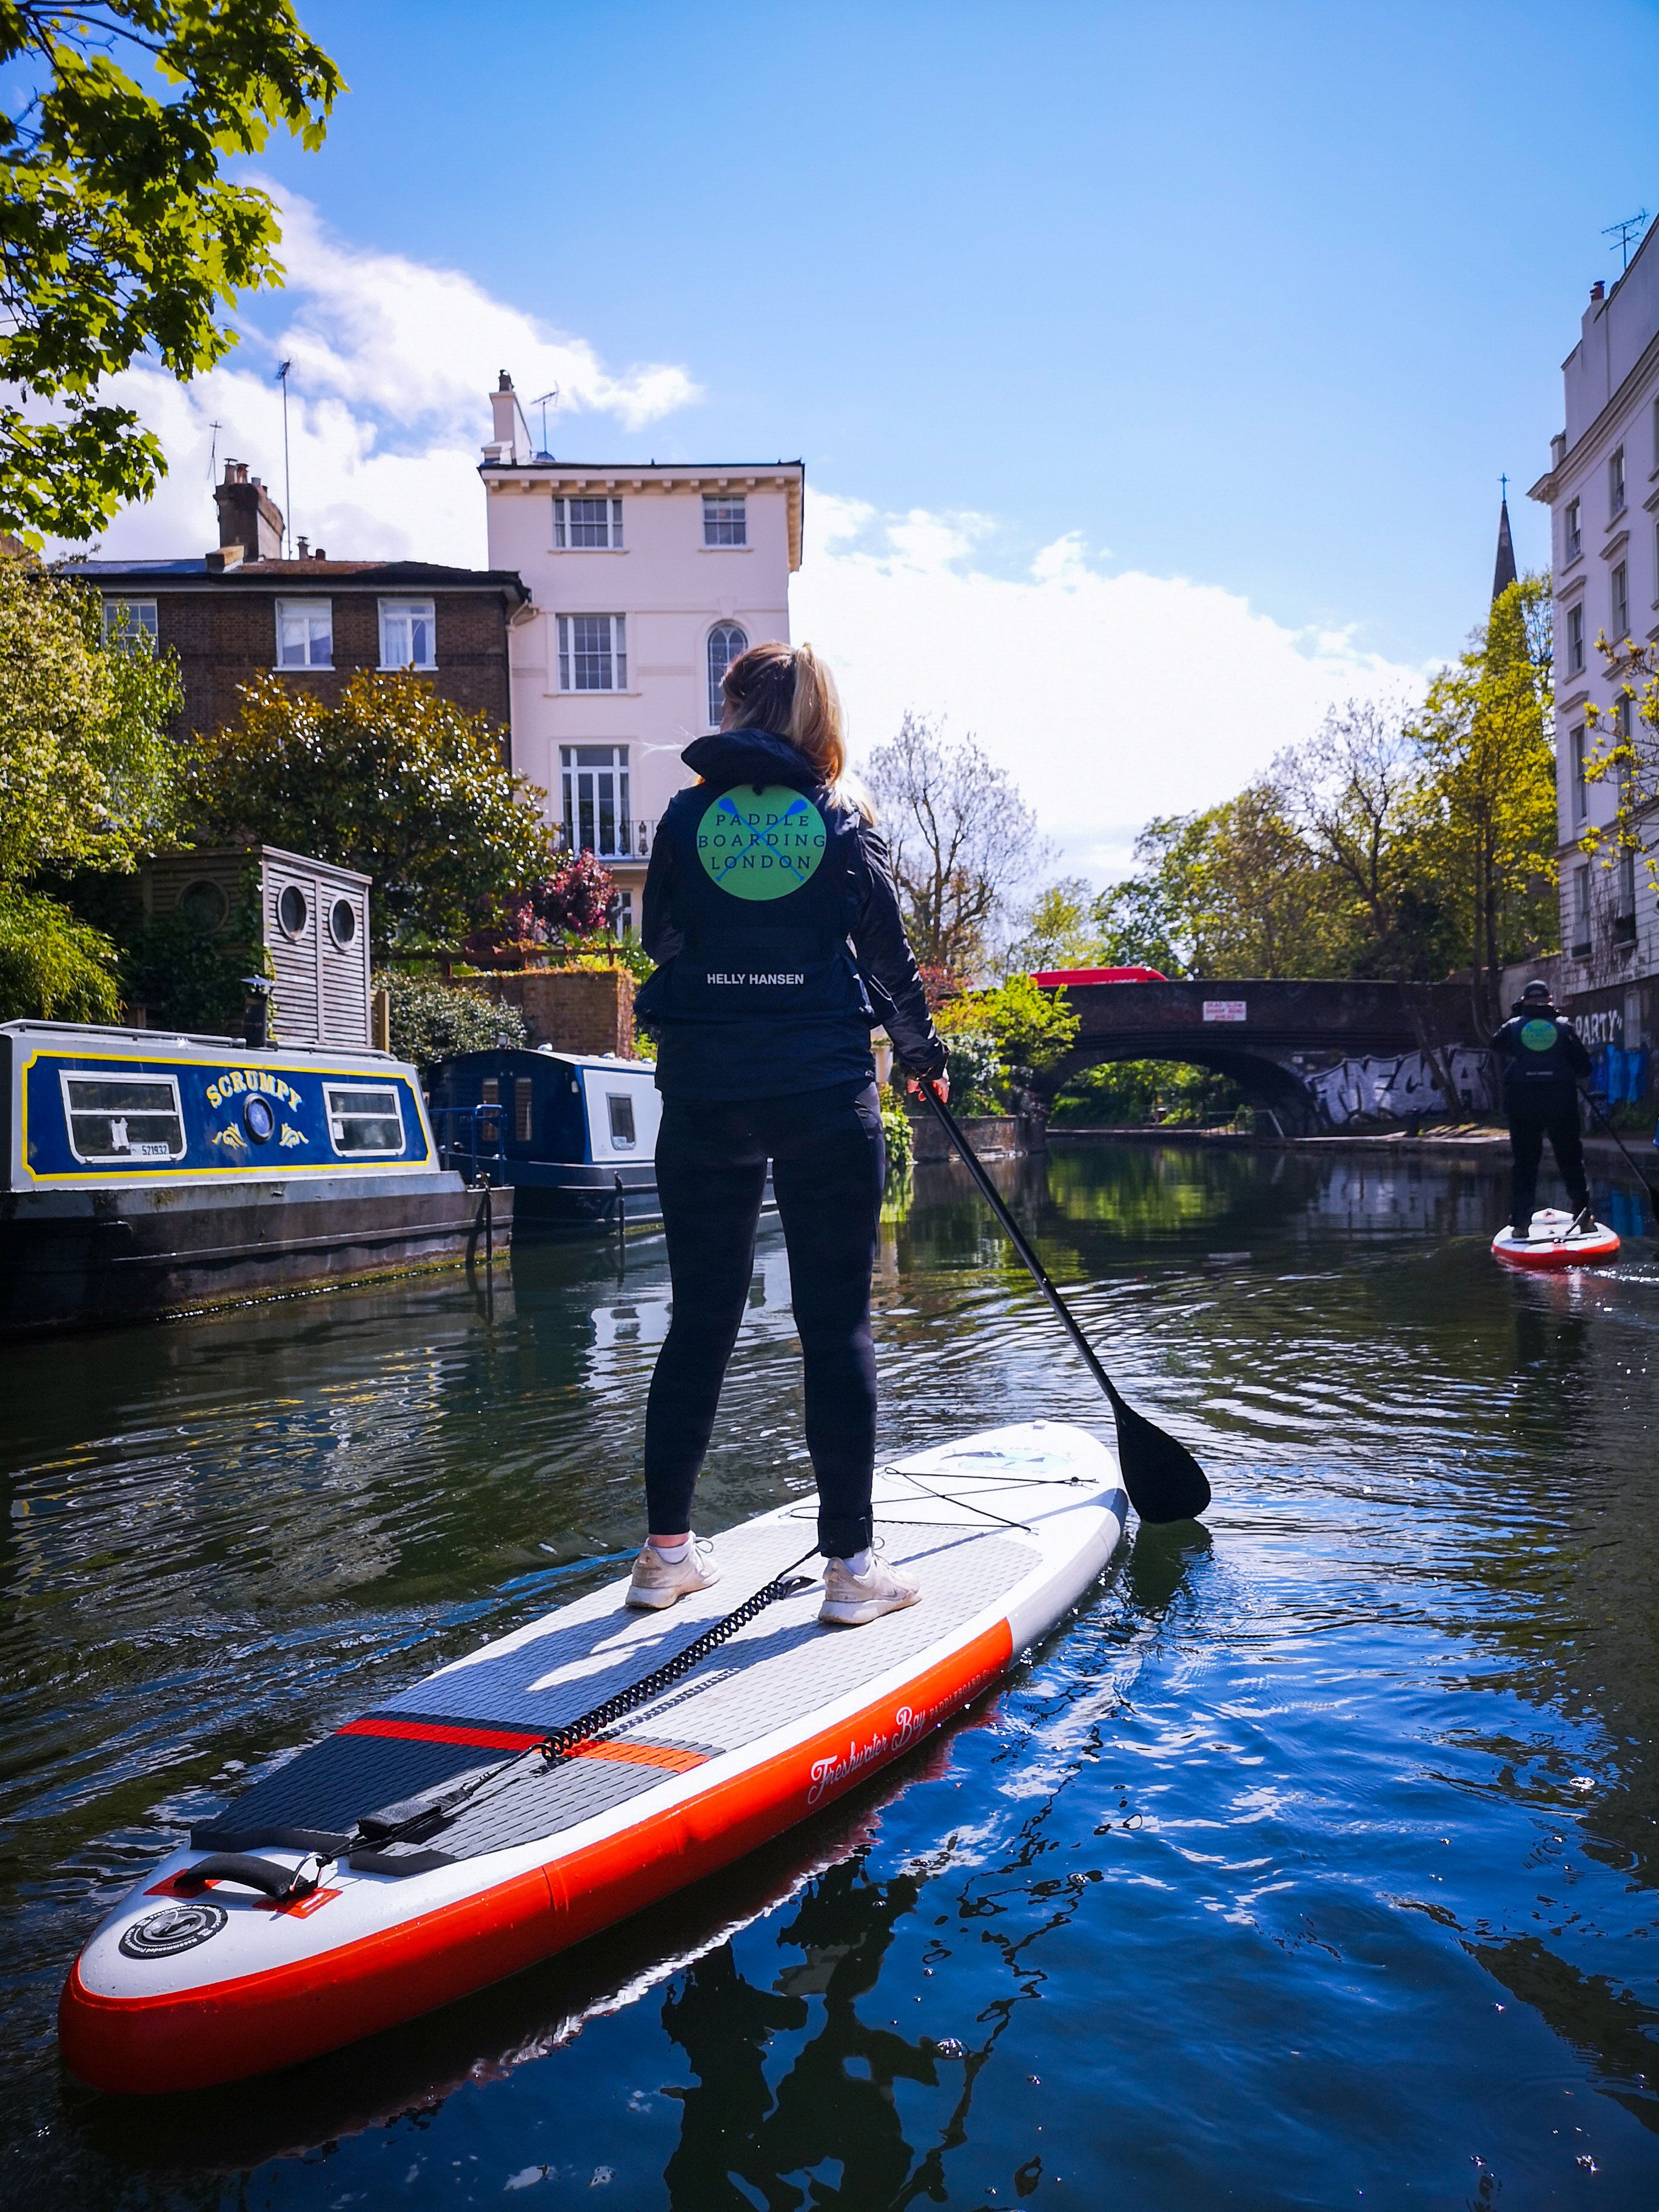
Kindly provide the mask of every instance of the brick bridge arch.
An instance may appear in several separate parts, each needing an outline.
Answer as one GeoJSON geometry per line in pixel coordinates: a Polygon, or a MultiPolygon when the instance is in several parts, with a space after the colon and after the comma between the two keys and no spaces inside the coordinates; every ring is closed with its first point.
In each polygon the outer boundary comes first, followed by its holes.
{"type": "Polygon", "coordinates": [[[1231,1078],[1254,1102],[1275,1110],[1288,1130],[1308,1131],[1325,1120],[1310,1081],[1340,1063],[1425,1053],[1445,1062],[1453,1049],[1486,1045],[1474,1031],[1468,989],[1464,984],[1407,985],[1372,980],[1251,981],[1069,983],[1065,987],[1067,1003],[1080,1020],[1077,1042],[1063,1060],[1041,1078],[1040,1092],[1050,1100],[1069,1079],[1088,1067],[1115,1060],[1160,1060],[1194,1063],[1231,1078]]]}

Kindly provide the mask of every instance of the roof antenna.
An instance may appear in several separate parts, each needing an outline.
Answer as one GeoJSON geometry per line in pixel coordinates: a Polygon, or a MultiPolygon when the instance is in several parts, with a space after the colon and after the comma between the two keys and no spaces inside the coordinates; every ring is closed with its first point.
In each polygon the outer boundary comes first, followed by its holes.
{"type": "Polygon", "coordinates": [[[1615,240],[1615,245],[1609,247],[1609,251],[1620,250],[1622,256],[1621,273],[1628,269],[1632,239],[1639,235],[1648,219],[1648,211],[1644,208],[1631,217],[1622,220],[1603,229],[1601,234],[1615,240]]]}
{"type": "Polygon", "coordinates": [[[533,456],[537,462],[550,462],[554,458],[549,449],[547,410],[551,402],[556,407],[560,396],[560,388],[556,384],[531,404],[540,406],[542,412],[542,448],[533,456]]]}
{"type": "Polygon", "coordinates": [[[221,422],[214,421],[210,426],[213,434],[210,447],[210,483],[215,480],[216,473],[216,438],[219,429],[224,426],[221,422]]]}
{"type": "Polygon", "coordinates": [[[289,377],[292,364],[290,360],[283,360],[276,373],[283,390],[283,412],[284,442],[284,482],[283,548],[284,558],[292,538],[291,523],[291,477],[289,469],[289,422],[288,409],[289,377]]]}

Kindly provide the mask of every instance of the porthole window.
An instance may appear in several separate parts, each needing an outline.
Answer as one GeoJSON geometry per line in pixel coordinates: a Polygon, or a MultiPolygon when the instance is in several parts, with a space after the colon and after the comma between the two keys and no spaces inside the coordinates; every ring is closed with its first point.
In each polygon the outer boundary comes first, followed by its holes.
{"type": "Polygon", "coordinates": [[[296,885],[289,884],[282,890],[277,904],[277,915],[280,926],[287,935],[296,939],[304,933],[308,921],[308,904],[303,893],[296,885]]]}
{"type": "Polygon", "coordinates": [[[194,927],[204,933],[215,933],[225,923],[228,915],[228,901],[222,887],[210,880],[201,879],[190,885],[179,900],[179,910],[189,919],[194,927]]]}
{"type": "Polygon", "coordinates": [[[250,1094],[244,1100],[242,1117],[246,1134],[254,1143],[262,1145],[269,1141],[275,1132],[276,1116],[269,1100],[260,1094],[250,1094]]]}
{"type": "Polygon", "coordinates": [[[334,902],[330,910],[329,924],[331,933],[336,944],[343,949],[349,948],[355,941],[357,933],[358,918],[355,906],[349,898],[340,897],[334,902]]]}

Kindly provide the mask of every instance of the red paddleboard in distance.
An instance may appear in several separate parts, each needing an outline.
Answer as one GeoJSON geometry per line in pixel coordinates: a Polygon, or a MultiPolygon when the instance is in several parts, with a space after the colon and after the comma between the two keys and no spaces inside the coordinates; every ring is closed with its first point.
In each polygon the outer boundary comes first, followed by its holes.
{"type": "Polygon", "coordinates": [[[1544,1209],[1533,1213],[1530,1237],[1517,1239],[1507,1224],[1492,1241],[1492,1254],[1504,1265],[1532,1269],[1556,1270],[1591,1264],[1604,1264],[1618,1256],[1621,1240],[1612,1229],[1598,1222],[1589,1231],[1573,1231],[1574,1215],[1562,1209],[1544,1209]]]}

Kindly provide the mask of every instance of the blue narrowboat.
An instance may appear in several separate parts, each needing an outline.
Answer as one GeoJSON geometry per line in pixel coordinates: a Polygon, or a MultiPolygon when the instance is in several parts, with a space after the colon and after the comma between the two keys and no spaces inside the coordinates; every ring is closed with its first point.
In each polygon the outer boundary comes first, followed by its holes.
{"type": "Polygon", "coordinates": [[[492,1247],[511,1239],[511,1194],[482,1194],[441,1161],[415,1067],[372,1050],[247,1044],[232,1039],[44,1022],[0,1024],[0,1328],[9,1334],[94,1322],[136,1318],[429,1265],[464,1255],[486,1227],[492,1247]]]}
{"type": "Polygon", "coordinates": [[[653,1159],[661,1104],[648,1062],[562,1053],[545,1045],[532,1049],[501,1048],[456,1054],[437,1064],[432,1073],[432,1110],[445,1163],[466,1172],[484,1171],[512,1190],[518,1228],[603,1229],[660,1219],[653,1159]]]}

